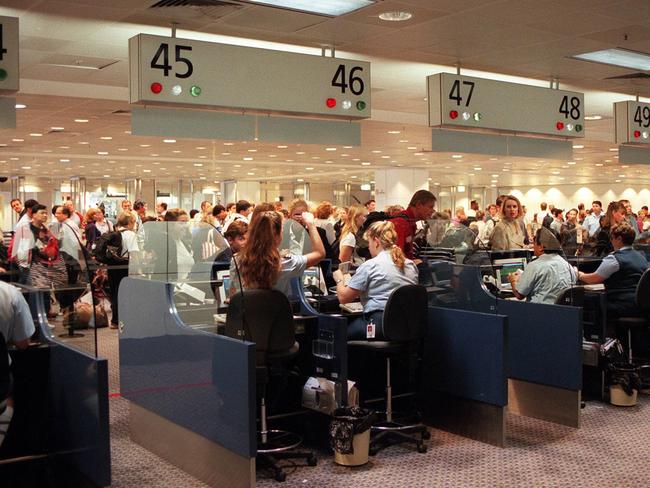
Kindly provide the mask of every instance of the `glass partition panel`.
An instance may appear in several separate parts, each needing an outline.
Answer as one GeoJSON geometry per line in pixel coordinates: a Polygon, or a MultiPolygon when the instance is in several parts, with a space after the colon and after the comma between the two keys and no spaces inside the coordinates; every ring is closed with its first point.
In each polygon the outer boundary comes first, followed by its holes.
{"type": "Polygon", "coordinates": [[[200,223],[192,226],[187,222],[146,222],[137,232],[138,250],[132,254],[129,264],[129,276],[173,284],[173,302],[176,308],[176,312],[181,322],[188,326],[216,333],[225,322],[225,305],[229,296],[231,251],[227,241],[215,227],[207,223],[200,223]]]}
{"type": "Polygon", "coordinates": [[[455,219],[449,219],[445,213],[439,213],[426,222],[420,233],[419,244],[419,256],[423,263],[419,265],[420,273],[420,283],[428,287],[430,305],[442,307],[474,311],[485,313],[496,313],[496,297],[499,287],[489,254],[479,237],[479,230],[476,223],[471,223],[469,227],[455,219]]]}
{"type": "Polygon", "coordinates": [[[32,222],[26,222],[17,226],[11,245],[8,266],[8,277],[13,284],[23,290],[37,327],[36,339],[42,341],[61,341],[92,356],[97,356],[97,328],[108,327],[111,315],[111,310],[107,287],[103,286],[98,277],[101,273],[84,244],[82,233],[76,223],[69,219],[59,210],[52,222],[48,222],[50,216],[47,209],[40,209],[32,222]]]}

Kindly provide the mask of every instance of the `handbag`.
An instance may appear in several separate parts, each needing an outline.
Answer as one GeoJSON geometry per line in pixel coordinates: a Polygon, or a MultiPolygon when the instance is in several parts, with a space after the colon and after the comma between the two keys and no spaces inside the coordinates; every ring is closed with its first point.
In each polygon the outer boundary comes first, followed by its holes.
{"type": "Polygon", "coordinates": [[[201,259],[205,261],[206,260],[213,256],[218,252],[218,248],[214,241],[214,230],[212,229],[208,232],[206,240],[202,243],[201,252],[201,259]]]}

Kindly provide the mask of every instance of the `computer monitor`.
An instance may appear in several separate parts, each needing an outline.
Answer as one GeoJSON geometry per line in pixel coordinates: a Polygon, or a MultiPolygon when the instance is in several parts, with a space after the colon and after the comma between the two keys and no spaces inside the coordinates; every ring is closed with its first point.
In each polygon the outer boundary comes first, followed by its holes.
{"type": "Polygon", "coordinates": [[[496,270],[497,285],[500,290],[511,290],[512,288],[508,278],[508,274],[524,270],[527,261],[525,257],[518,258],[498,259],[493,261],[493,265],[496,270]]]}

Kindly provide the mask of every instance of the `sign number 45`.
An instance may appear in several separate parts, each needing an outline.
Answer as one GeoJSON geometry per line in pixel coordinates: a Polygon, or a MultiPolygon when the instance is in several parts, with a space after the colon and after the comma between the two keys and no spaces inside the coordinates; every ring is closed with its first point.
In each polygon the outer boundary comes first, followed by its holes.
{"type": "MultiPolygon", "coordinates": [[[[173,70],[173,68],[169,60],[169,44],[165,43],[161,43],[158,49],[152,59],[150,65],[152,69],[162,69],[165,77],[169,76],[169,72],[173,70]]],[[[193,72],[193,65],[189,58],[183,56],[183,51],[192,51],[192,46],[175,45],[175,62],[184,64],[186,68],[184,72],[176,72],[175,75],[178,78],[189,78],[193,72]]]]}

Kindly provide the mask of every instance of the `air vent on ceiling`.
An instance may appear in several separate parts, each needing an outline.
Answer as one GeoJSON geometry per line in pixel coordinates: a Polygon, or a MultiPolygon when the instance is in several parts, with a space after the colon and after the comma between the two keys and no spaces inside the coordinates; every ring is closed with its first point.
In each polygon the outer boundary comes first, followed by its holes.
{"type": "Polygon", "coordinates": [[[618,79],[646,79],[650,78],[650,74],[642,72],[636,72],[638,73],[633,73],[629,74],[616,76],[606,78],[604,78],[609,80],[618,79]]]}
{"type": "Polygon", "coordinates": [[[243,6],[236,1],[220,0],[160,0],[148,8],[180,7],[188,6],[191,7],[235,7],[240,8],[243,6]]]}

